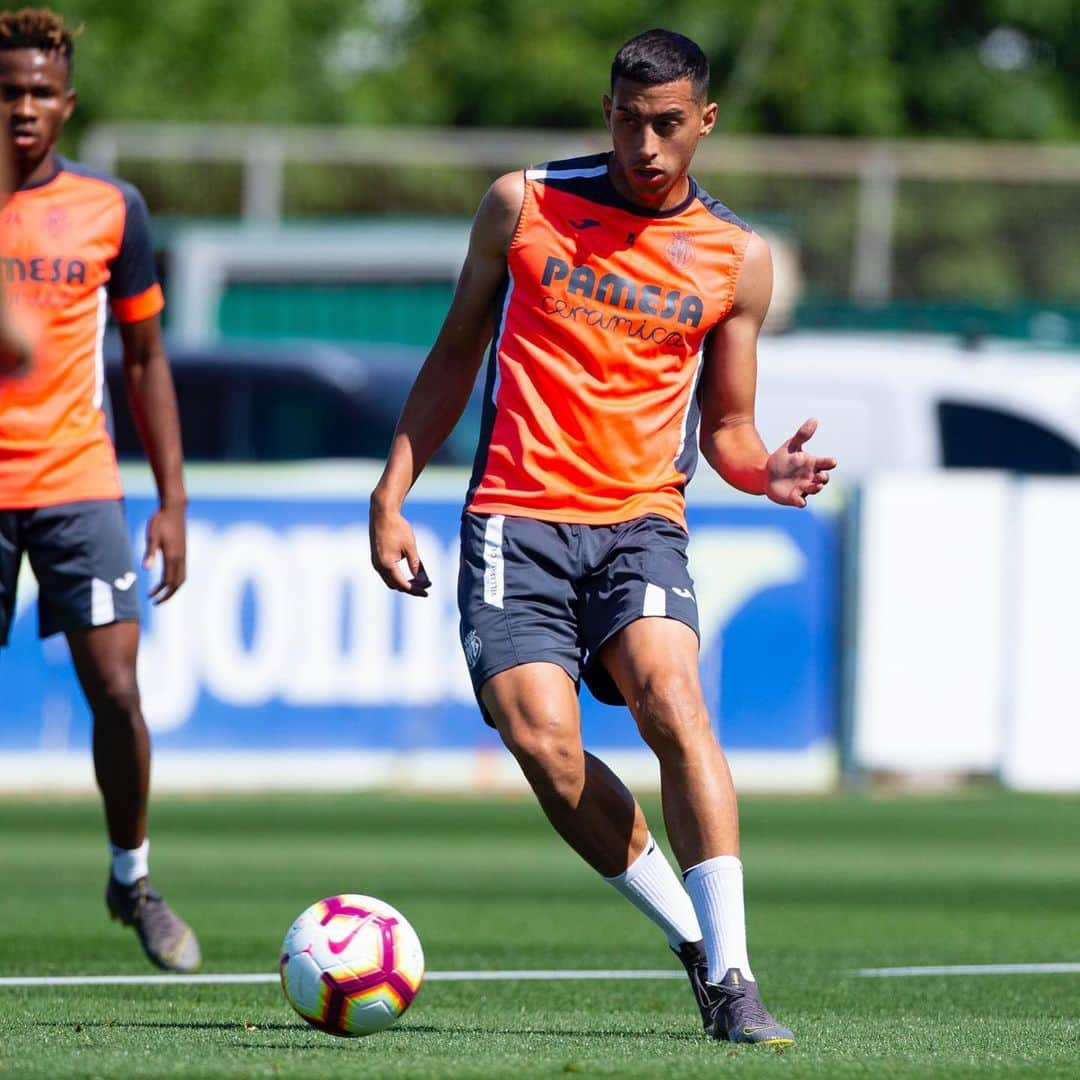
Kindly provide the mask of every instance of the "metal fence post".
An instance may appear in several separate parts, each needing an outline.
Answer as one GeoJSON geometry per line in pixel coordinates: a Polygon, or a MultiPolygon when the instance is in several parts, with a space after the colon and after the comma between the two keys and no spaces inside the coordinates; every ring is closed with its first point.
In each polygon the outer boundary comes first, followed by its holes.
{"type": "Polygon", "coordinates": [[[245,220],[251,222],[278,222],[282,218],[284,195],[284,147],[281,140],[260,134],[248,140],[243,152],[244,167],[242,216],[245,220]]]}
{"type": "Polygon", "coordinates": [[[858,171],[859,176],[851,286],[852,298],[864,304],[884,304],[891,298],[894,224],[897,182],[895,161],[887,148],[878,145],[865,158],[858,171]]]}

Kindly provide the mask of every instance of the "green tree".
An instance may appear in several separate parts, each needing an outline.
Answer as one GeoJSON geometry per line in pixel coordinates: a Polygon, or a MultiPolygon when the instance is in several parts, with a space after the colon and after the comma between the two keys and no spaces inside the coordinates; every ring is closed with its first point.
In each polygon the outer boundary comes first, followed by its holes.
{"type": "Polygon", "coordinates": [[[993,138],[1070,139],[1080,133],[1080,5],[1073,0],[766,0],[753,4],[731,0],[670,0],[661,10],[642,0],[361,0],[71,0],[63,6],[67,19],[87,25],[76,56],[81,103],[77,126],[108,119],[213,122],[502,125],[572,127],[596,126],[612,53],[629,35],[660,22],[698,39],[712,60],[722,130],[802,134],[975,136],[993,138]]]}

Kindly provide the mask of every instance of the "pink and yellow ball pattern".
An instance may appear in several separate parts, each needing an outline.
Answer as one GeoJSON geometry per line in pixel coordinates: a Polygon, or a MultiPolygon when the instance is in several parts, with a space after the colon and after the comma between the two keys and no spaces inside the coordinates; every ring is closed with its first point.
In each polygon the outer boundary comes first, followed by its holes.
{"type": "Polygon", "coordinates": [[[395,908],[378,899],[360,894],[344,894],[320,900],[300,914],[286,933],[280,957],[280,975],[285,996],[296,1012],[314,1027],[338,1036],[362,1036],[386,1029],[402,1015],[416,997],[424,975],[424,959],[421,944],[411,925],[395,908]]]}

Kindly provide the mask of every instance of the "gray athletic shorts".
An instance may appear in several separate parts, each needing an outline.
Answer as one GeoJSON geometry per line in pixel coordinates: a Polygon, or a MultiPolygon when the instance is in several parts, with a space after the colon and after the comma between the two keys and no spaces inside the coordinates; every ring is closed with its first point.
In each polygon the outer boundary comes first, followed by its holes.
{"type": "Polygon", "coordinates": [[[26,553],[39,586],[38,607],[39,636],[44,637],[57,633],[121,621],[137,621],[139,616],[137,583],[122,500],[95,500],[61,504],[38,509],[0,510],[0,646],[6,644],[15,609],[15,594],[22,554],[26,553]]]}
{"type": "Polygon", "coordinates": [[[594,696],[605,704],[625,704],[606,668],[595,660],[602,645],[621,628],[644,616],[672,617],[699,632],[696,600],[687,565],[687,534],[677,524],[654,514],[618,524],[598,526],[550,523],[521,517],[464,513],[458,590],[461,640],[478,701],[482,684],[499,672],[524,663],[544,661],[561,665],[577,685],[583,677],[594,696]]]}

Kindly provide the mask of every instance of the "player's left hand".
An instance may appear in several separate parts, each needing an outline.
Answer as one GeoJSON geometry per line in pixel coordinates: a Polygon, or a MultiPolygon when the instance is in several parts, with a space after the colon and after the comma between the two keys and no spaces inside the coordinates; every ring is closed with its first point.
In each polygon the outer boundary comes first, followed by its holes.
{"type": "Polygon", "coordinates": [[[803,446],[817,430],[817,419],[807,419],[792,438],[776,449],[768,458],[766,495],[773,501],[782,505],[805,507],[809,496],[820,492],[829,481],[829,471],[836,467],[837,461],[830,457],[818,457],[804,451],[803,446]]]}
{"type": "Polygon", "coordinates": [[[163,507],[154,513],[148,522],[146,536],[146,551],[143,563],[144,568],[149,569],[160,551],[163,558],[163,572],[160,581],[150,589],[149,596],[155,605],[163,603],[172,597],[186,580],[186,535],[185,512],[181,507],[163,507]]]}

